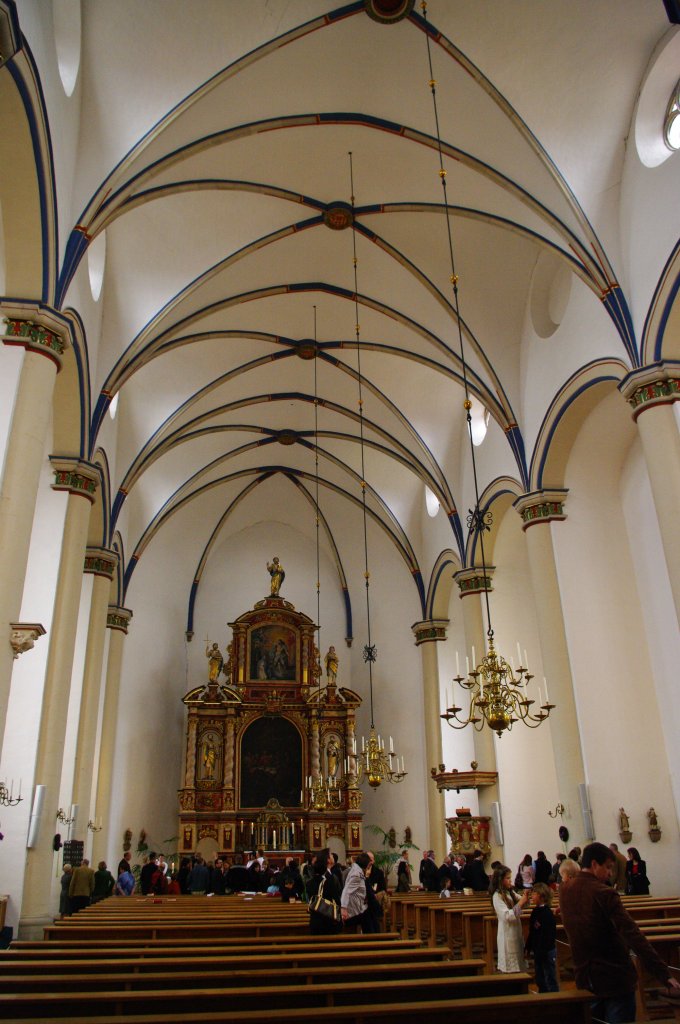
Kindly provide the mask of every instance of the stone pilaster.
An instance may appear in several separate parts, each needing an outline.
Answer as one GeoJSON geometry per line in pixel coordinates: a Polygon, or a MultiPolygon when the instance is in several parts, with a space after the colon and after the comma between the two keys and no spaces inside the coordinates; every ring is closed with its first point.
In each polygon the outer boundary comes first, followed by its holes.
{"type": "Polygon", "coordinates": [[[680,625],[680,542],[678,538],[678,510],[680,506],[680,434],[673,404],[680,400],[680,363],[661,362],[630,373],[618,387],[628,402],[638,429],[648,473],[678,621],[680,625]]]}
{"type": "Polygon", "coordinates": [[[2,569],[2,586],[0,590],[0,629],[6,630],[7,644],[0,644],[0,746],[2,741],[9,699],[14,656],[9,624],[19,619],[38,488],[52,406],[54,384],[69,337],[64,321],[49,309],[32,304],[13,304],[12,308],[3,305],[4,322],[0,339],[4,345],[24,347],[25,353],[16,392],[0,490],[0,565],[2,569]]]}
{"type": "MultiPolygon", "coordinates": [[[[442,743],[440,709],[440,687],[437,642],[445,640],[448,620],[425,620],[416,623],[411,627],[414,634],[416,645],[420,647],[422,666],[425,735],[426,758],[428,770],[439,765],[442,761],[442,743]]],[[[447,849],[446,830],[446,815],[444,794],[439,792],[434,784],[428,780],[427,787],[428,819],[428,847],[436,850],[438,855],[447,849]]]]}
{"type": "Polygon", "coordinates": [[[95,812],[103,823],[103,830],[94,835],[93,840],[92,863],[106,858],[109,835],[110,807],[113,782],[113,770],[118,713],[120,682],[124,642],[133,613],[129,609],[110,605],[107,610],[106,626],[110,631],[100,745],[95,812]]]}
{"type": "Polygon", "coordinates": [[[82,823],[88,820],[92,796],[94,760],[108,609],[111,584],[118,561],[117,553],[112,550],[88,547],[85,554],[84,573],[93,575],[93,580],[88,631],[75,759],[73,803],[79,807],[79,819],[72,830],[73,838],[86,839],[82,823]]]}
{"type": "MultiPolygon", "coordinates": [[[[495,567],[487,565],[486,570],[473,566],[458,571],[454,575],[462,602],[463,619],[466,648],[474,647],[476,651],[486,652],[486,631],[483,609],[486,594],[492,592],[495,567]]],[[[473,736],[475,760],[483,772],[497,772],[496,750],[492,731],[485,726],[479,732],[474,731],[473,736]]],[[[491,818],[491,804],[498,800],[498,785],[478,790],[479,814],[491,818]]],[[[491,860],[502,859],[503,848],[494,834],[491,860]]],[[[460,689],[454,681],[454,699],[461,693],[460,689]]]]}
{"type": "Polygon", "coordinates": [[[54,473],[60,473],[67,461],[77,463],[77,474],[89,483],[76,490],[69,488],[47,661],[36,759],[35,782],[46,787],[43,814],[45,824],[40,833],[36,847],[27,851],[20,933],[27,937],[34,936],[55,913],[51,895],[53,854],[49,823],[55,821],[58,806],[79,607],[82,587],[83,567],[91,504],[99,477],[96,468],[78,460],[53,460],[61,466],[54,473]]]}
{"type": "Polygon", "coordinates": [[[567,491],[563,489],[526,493],[515,500],[514,507],[522,518],[526,539],[543,666],[550,683],[550,700],[557,706],[559,717],[547,723],[551,735],[559,798],[570,816],[570,833],[579,841],[583,839],[583,827],[579,810],[579,785],[586,780],[576,710],[570,663],[553,542],[554,522],[566,519],[564,508],[567,491]]]}

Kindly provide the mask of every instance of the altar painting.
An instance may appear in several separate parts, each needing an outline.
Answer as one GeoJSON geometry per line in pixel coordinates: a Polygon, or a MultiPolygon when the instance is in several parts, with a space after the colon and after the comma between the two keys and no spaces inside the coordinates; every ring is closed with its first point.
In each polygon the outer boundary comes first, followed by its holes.
{"type": "Polygon", "coordinates": [[[280,625],[267,625],[254,628],[250,634],[250,679],[262,681],[269,680],[296,680],[296,632],[280,625]]]}

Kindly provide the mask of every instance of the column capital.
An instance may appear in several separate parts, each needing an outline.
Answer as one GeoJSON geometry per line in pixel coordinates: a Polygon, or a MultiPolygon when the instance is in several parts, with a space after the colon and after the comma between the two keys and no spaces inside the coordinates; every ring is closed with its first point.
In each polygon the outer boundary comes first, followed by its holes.
{"type": "Polygon", "coordinates": [[[84,573],[89,573],[105,577],[110,580],[112,580],[118,564],[118,552],[106,548],[87,546],[84,561],[84,573]]]}
{"type": "Polygon", "coordinates": [[[496,566],[486,566],[484,571],[481,567],[473,567],[462,569],[454,573],[453,577],[459,588],[460,592],[459,596],[461,599],[472,594],[480,594],[493,591],[492,578],[496,566]]]}
{"type": "Polygon", "coordinates": [[[411,628],[414,634],[416,647],[423,643],[444,640],[446,639],[446,628],[449,623],[449,619],[431,619],[429,620],[424,620],[414,623],[411,628]]]}
{"type": "Polygon", "coordinates": [[[658,405],[670,404],[680,399],[680,361],[660,361],[630,372],[618,385],[619,390],[631,407],[633,419],[636,420],[641,412],[658,405]]]}
{"type": "Polygon", "coordinates": [[[55,491],[66,491],[70,494],[76,494],[86,498],[94,504],[94,496],[100,481],[100,475],[98,467],[93,464],[77,458],[51,455],[49,458],[53,468],[55,479],[51,486],[55,491]]]}
{"type": "Polygon", "coordinates": [[[564,508],[568,489],[544,489],[522,494],[513,502],[513,506],[522,518],[522,529],[525,530],[529,527],[541,523],[546,523],[554,521],[562,521],[566,519],[564,508]]]}
{"type": "Polygon", "coordinates": [[[70,335],[68,325],[61,315],[47,307],[36,303],[10,303],[2,303],[0,311],[2,318],[0,339],[4,344],[23,347],[28,351],[44,355],[56,364],[57,371],[61,370],[63,353],[70,344],[70,335]]]}
{"type": "Polygon", "coordinates": [[[109,605],[107,616],[107,627],[116,630],[120,631],[127,635],[129,623],[133,615],[132,610],[119,606],[109,605]]]}

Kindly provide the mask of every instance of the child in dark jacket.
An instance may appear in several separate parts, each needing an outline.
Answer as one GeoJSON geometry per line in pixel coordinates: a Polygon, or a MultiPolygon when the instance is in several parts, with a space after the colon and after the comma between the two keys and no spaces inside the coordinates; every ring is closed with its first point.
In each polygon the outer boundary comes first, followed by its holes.
{"type": "Polygon", "coordinates": [[[552,893],[549,887],[542,883],[537,883],[532,890],[533,909],[530,918],[528,935],[524,950],[534,955],[536,981],[540,992],[559,991],[556,969],[556,922],[550,906],[552,901],[552,893]]]}

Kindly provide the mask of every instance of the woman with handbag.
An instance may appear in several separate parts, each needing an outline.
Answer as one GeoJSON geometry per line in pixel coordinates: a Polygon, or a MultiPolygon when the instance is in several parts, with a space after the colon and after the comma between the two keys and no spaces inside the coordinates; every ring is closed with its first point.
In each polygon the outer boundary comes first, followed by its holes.
{"type": "Polygon", "coordinates": [[[316,856],[313,867],[313,875],[307,887],[310,922],[310,934],[315,935],[333,934],[342,930],[340,903],[342,890],[335,876],[332,872],[334,861],[327,847],[316,856]]]}
{"type": "Polygon", "coordinates": [[[626,866],[626,893],[630,895],[649,895],[650,889],[650,884],[646,872],[646,862],[642,860],[638,850],[632,847],[627,850],[628,856],[628,860],[626,866]]]}

